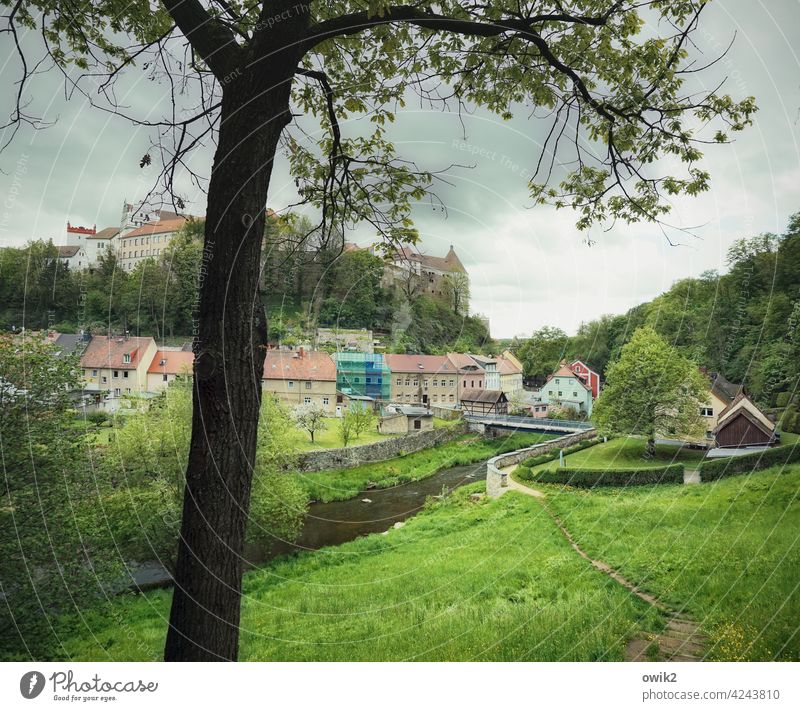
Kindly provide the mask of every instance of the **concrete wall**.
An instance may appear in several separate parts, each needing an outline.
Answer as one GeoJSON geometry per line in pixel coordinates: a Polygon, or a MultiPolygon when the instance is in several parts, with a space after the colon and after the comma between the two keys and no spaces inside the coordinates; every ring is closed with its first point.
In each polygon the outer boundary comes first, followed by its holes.
{"type": "Polygon", "coordinates": [[[297,467],[298,471],[316,471],[354,467],[362,464],[387,460],[422,450],[457,438],[468,430],[463,422],[456,425],[405,435],[366,445],[337,449],[308,452],[300,455],[297,467]]]}
{"type": "Polygon", "coordinates": [[[565,448],[583,440],[597,436],[597,429],[588,429],[551,440],[526,448],[499,455],[487,461],[487,477],[486,481],[487,495],[491,498],[495,498],[507,491],[507,475],[500,470],[518,463],[533,456],[541,455],[556,449],[565,448]]]}

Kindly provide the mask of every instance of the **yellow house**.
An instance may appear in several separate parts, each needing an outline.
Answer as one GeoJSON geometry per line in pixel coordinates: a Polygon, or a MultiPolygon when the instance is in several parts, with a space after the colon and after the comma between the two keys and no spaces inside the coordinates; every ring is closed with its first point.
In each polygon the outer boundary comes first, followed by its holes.
{"type": "Polygon", "coordinates": [[[446,356],[426,355],[386,354],[385,360],[391,372],[391,400],[396,403],[410,405],[420,405],[426,407],[445,405],[453,407],[458,403],[458,394],[460,390],[458,380],[458,370],[446,356]]]}
{"type": "Polygon", "coordinates": [[[194,355],[191,351],[163,349],[156,351],[147,372],[147,390],[154,393],[164,391],[178,376],[192,376],[194,355]]]}
{"type": "Polygon", "coordinates": [[[304,405],[315,404],[323,407],[333,415],[336,409],[336,365],[328,353],[320,351],[307,351],[302,347],[295,351],[281,350],[268,351],[265,360],[262,384],[264,392],[268,392],[277,396],[281,403],[290,408],[304,405]]]}
{"type": "Polygon", "coordinates": [[[148,391],[147,371],[157,350],[153,337],[135,337],[121,336],[117,337],[93,336],[82,356],[80,362],[83,373],[84,391],[95,394],[95,405],[105,410],[114,411],[120,407],[120,399],[127,395],[141,394],[148,391]]]}

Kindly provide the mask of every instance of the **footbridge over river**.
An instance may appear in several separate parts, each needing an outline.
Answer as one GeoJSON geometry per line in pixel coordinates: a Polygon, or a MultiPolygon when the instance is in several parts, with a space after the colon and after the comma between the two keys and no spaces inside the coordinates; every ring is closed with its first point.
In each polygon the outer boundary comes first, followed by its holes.
{"type": "Polygon", "coordinates": [[[547,433],[562,434],[578,433],[593,429],[593,425],[589,422],[538,418],[492,414],[465,414],[464,419],[472,426],[473,424],[477,428],[507,429],[547,433]]]}

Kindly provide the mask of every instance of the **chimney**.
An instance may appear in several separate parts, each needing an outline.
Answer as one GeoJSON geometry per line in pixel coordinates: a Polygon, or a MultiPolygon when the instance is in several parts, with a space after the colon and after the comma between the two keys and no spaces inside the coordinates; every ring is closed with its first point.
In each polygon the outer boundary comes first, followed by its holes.
{"type": "Polygon", "coordinates": [[[305,354],[304,348],[305,347],[301,346],[299,348],[299,356],[301,359],[304,358],[305,354]]]}
{"type": "Polygon", "coordinates": [[[130,336],[130,332],[127,330],[125,331],[124,340],[129,340],[130,336]]]}

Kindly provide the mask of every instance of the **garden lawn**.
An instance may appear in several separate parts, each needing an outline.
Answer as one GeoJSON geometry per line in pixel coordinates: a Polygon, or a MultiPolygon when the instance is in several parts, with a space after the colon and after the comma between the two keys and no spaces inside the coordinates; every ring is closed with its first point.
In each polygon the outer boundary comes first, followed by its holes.
{"type": "MultiPolygon", "coordinates": [[[[299,452],[327,449],[341,448],[342,444],[338,430],[341,419],[334,417],[325,418],[326,429],[315,433],[313,444],[307,431],[298,429],[292,442],[299,452]]],[[[398,435],[387,435],[378,433],[376,429],[378,419],[376,418],[373,428],[360,434],[358,439],[351,438],[348,447],[359,446],[389,439],[398,435]]]]}
{"type": "MultiPolygon", "coordinates": [[[[705,454],[704,450],[696,450],[669,445],[656,445],[656,456],[649,459],[644,458],[646,441],[642,438],[629,436],[615,438],[608,441],[565,456],[565,466],[571,468],[584,467],[592,469],[605,469],[652,468],[661,467],[674,463],[684,463],[688,468],[692,468],[702,460],[705,454]]],[[[545,469],[552,469],[554,465],[553,461],[531,467],[533,472],[545,469]]]]}
{"type": "Polygon", "coordinates": [[[311,499],[325,502],[352,498],[372,484],[379,488],[385,488],[428,477],[445,468],[476,463],[502,453],[525,447],[551,439],[552,435],[533,433],[516,433],[511,435],[492,440],[488,440],[476,435],[464,435],[452,441],[424,450],[386,461],[366,464],[347,469],[297,473],[298,477],[308,492],[311,499]]]}
{"type": "Polygon", "coordinates": [[[677,609],[685,608],[711,636],[710,658],[721,660],[800,660],[800,464],[694,485],[675,485],[625,489],[563,490],[558,487],[536,486],[547,492],[549,504],[558,512],[579,544],[592,556],[604,560],[628,578],[677,609]]]}
{"type": "MultiPolygon", "coordinates": [[[[469,501],[468,494],[481,488],[480,483],[461,490],[386,535],[377,534],[335,547],[274,563],[245,577],[240,660],[503,660],[621,660],[626,640],[643,630],[660,629],[662,621],[654,611],[574,553],[537,500],[514,491],[497,500],[469,501]]],[[[60,627],[61,656],[75,661],[156,660],[162,653],[171,592],[162,591],[111,602],[70,627],[60,627]]]]}

